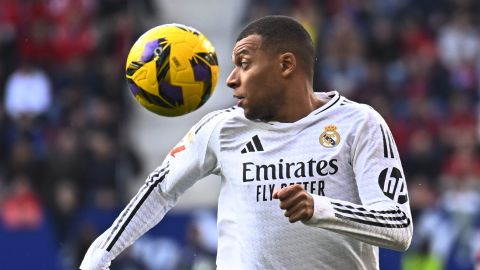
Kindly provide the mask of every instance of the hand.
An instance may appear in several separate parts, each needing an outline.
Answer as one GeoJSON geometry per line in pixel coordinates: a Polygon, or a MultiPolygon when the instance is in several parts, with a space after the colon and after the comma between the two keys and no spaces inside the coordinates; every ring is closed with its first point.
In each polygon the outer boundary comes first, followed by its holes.
{"type": "Polygon", "coordinates": [[[273,195],[273,199],[280,199],[280,208],[285,210],[284,215],[289,218],[289,222],[293,223],[299,221],[307,221],[313,216],[314,210],[314,202],[313,198],[309,193],[304,190],[303,186],[296,184],[294,185],[288,186],[277,191],[273,195]]]}
{"type": "Polygon", "coordinates": [[[111,260],[107,251],[101,250],[99,249],[95,250],[89,249],[82,262],[80,266],[80,270],[109,270],[110,262],[111,260]]]}
{"type": "Polygon", "coordinates": [[[102,237],[103,235],[96,239],[92,244],[87,251],[85,256],[80,266],[80,270],[109,270],[109,267],[114,257],[111,253],[103,249],[99,248],[101,242],[103,238],[102,237]]]}

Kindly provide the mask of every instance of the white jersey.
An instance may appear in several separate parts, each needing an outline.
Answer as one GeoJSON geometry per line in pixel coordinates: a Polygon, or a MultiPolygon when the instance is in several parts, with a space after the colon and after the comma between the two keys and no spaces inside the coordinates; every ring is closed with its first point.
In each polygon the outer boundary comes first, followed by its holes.
{"type": "Polygon", "coordinates": [[[167,211],[175,205],[178,197],[198,180],[211,173],[221,175],[221,188],[218,203],[218,236],[217,269],[378,269],[378,246],[404,251],[409,246],[412,234],[412,224],[405,178],[397,149],[392,136],[384,120],[369,106],[353,102],[334,92],[316,94],[327,103],[295,123],[257,122],[246,119],[242,109],[237,107],[210,113],[198,122],[166,158],[162,165],[151,174],[144,185],[109,229],[94,242],[89,252],[104,254],[110,261],[135,240],[160,221],[167,211]],[[279,206],[279,201],[271,198],[275,190],[299,182],[314,198],[314,216],[307,222],[290,223],[279,206]]]}

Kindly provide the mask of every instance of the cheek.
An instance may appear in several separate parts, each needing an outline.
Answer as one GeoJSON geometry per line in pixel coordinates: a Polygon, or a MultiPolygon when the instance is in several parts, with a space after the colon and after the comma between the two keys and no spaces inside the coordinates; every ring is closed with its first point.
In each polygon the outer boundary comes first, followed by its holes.
{"type": "Polygon", "coordinates": [[[258,72],[251,76],[248,81],[248,89],[251,95],[259,98],[262,97],[267,98],[276,92],[278,87],[278,79],[274,75],[274,74],[267,69],[263,69],[262,72],[258,72]]]}
{"type": "Polygon", "coordinates": [[[260,77],[260,82],[257,84],[261,87],[258,88],[258,94],[264,101],[268,101],[272,102],[277,100],[281,91],[281,88],[279,83],[278,82],[278,78],[276,78],[270,74],[265,74],[264,76],[260,77]]]}

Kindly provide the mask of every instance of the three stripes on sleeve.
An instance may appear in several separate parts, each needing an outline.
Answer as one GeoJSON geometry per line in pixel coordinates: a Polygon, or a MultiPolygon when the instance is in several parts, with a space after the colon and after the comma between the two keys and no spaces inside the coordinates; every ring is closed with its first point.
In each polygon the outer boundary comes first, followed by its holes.
{"type": "Polygon", "coordinates": [[[169,163],[167,163],[158,168],[151,173],[148,177],[145,183],[137,194],[130,202],[117,220],[112,230],[110,231],[106,240],[102,245],[101,248],[106,250],[110,252],[115,244],[138,211],[142,205],[155,188],[165,179],[169,172],[169,163]]]}
{"type": "Polygon", "coordinates": [[[411,222],[405,213],[398,208],[398,206],[396,210],[386,210],[384,211],[368,210],[362,207],[356,207],[351,205],[338,203],[339,202],[331,202],[335,212],[335,217],[348,220],[355,222],[373,226],[381,227],[396,228],[404,228],[409,226],[411,222]]]}

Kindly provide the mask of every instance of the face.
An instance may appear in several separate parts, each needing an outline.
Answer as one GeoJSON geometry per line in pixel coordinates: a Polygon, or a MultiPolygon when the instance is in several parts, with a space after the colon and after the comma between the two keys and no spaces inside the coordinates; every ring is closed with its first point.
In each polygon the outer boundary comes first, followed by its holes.
{"type": "Polygon", "coordinates": [[[233,95],[238,100],[237,105],[243,108],[245,117],[252,120],[257,119],[267,121],[274,120],[281,106],[284,95],[284,88],[282,84],[281,67],[279,59],[275,54],[265,52],[262,48],[262,40],[260,35],[251,35],[237,42],[233,50],[232,59],[234,67],[227,80],[227,85],[234,89],[233,95]]]}

